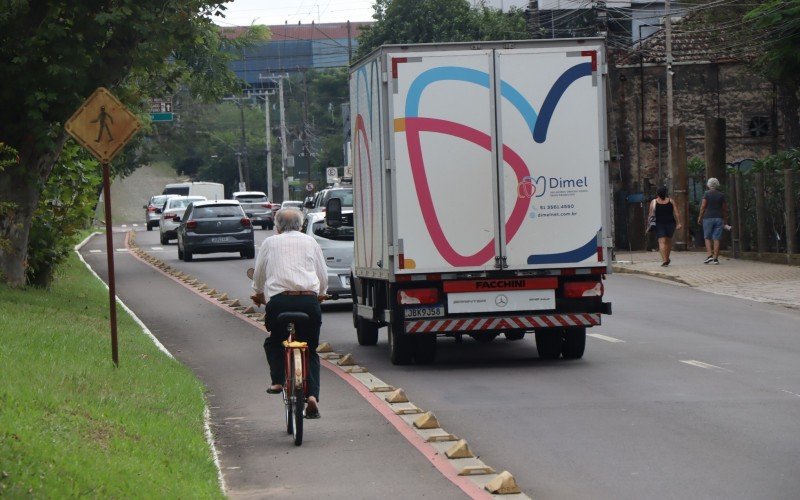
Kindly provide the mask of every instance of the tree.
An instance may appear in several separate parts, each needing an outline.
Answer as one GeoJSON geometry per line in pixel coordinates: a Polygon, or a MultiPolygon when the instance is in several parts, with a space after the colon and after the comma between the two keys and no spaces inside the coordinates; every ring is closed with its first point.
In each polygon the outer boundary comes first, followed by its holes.
{"type": "Polygon", "coordinates": [[[481,3],[472,9],[468,0],[377,0],[373,6],[375,23],[363,29],[360,36],[357,57],[362,57],[381,45],[390,44],[449,42],[480,40],[515,39],[529,38],[525,28],[525,20],[523,12],[518,9],[512,9],[507,15],[497,9],[487,7],[481,3]]]}
{"type": "Polygon", "coordinates": [[[778,91],[778,104],[784,118],[785,139],[788,148],[800,148],[800,101],[797,96],[800,89],[800,0],[770,0],[750,11],[744,19],[753,22],[756,28],[766,31],[766,36],[763,36],[763,50],[757,60],[758,67],[767,78],[776,84],[778,91]]]}
{"type": "Polygon", "coordinates": [[[210,96],[232,86],[235,77],[226,70],[219,33],[209,17],[223,15],[222,1],[189,0],[99,0],[92,2],[74,2],[69,0],[26,1],[4,1],[0,14],[0,66],[4,80],[0,90],[0,140],[18,152],[19,160],[0,171],[0,199],[12,206],[0,215],[0,241],[8,242],[0,250],[0,279],[13,286],[24,286],[31,221],[40,199],[40,195],[67,140],[63,125],[86,97],[98,86],[108,87],[126,104],[141,111],[149,96],[160,96],[174,88],[187,73],[192,75],[190,89],[199,95],[210,96]]]}

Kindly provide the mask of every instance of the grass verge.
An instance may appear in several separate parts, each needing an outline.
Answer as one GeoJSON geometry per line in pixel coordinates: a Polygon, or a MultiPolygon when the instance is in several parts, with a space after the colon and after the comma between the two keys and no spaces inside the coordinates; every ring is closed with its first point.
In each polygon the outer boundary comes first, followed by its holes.
{"type": "Polygon", "coordinates": [[[202,385],[186,367],[160,352],[131,317],[118,307],[118,334],[120,345],[120,368],[114,368],[111,358],[107,291],[73,254],[62,268],[50,291],[36,289],[14,290],[0,284],[0,497],[52,497],[223,498],[217,480],[217,471],[204,436],[202,385]]]}

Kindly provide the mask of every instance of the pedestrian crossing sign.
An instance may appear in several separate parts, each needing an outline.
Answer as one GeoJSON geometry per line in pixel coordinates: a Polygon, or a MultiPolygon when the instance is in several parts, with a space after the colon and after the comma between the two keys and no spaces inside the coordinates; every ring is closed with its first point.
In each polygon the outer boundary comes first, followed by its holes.
{"type": "Polygon", "coordinates": [[[114,96],[107,89],[100,87],[94,91],[65,124],[66,131],[99,160],[104,163],[110,162],[130,140],[141,126],[139,120],[114,96]]]}

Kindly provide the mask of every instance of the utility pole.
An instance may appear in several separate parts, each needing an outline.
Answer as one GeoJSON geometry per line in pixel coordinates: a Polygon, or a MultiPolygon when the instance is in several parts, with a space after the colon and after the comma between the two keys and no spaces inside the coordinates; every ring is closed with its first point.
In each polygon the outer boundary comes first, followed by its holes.
{"type": "Polygon", "coordinates": [[[306,75],[307,70],[303,70],[303,89],[304,93],[303,110],[303,146],[304,158],[307,170],[307,180],[308,184],[312,184],[311,163],[308,127],[308,97],[306,75]]]}
{"type": "MultiPolygon", "coordinates": [[[[263,97],[265,105],[265,136],[266,172],[267,194],[269,201],[274,203],[272,179],[272,157],[271,138],[270,115],[270,107],[269,96],[271,92],[265,88],[255,95],[263,97]]],[[[270,80],[272,79],[259,74],[259,81],[270,80]]]]}
{"type": "Polygon", "coordinates": [[[247,186],[250,185],[250,173],[248,159],[246,138],[243,105],[241,101],[237,100],[240,111],[241,123],[241,141],[242,145],[241,152],[243,156],[244,172],[244,178],[240,178],[240,181],[246,185],[243,186],[240,185],[240,189],[247,190],[247,186]]]}
{"type": "Polygon", "coordinates": [[[348,63],[352,62],[352,43],[351,24],[349,20],[347,22],[348,45],[348,63]]]}
{"type": "Polygon", "coordinates": [[[283,75],[279,77],[279,106],[280,118],[281,140],[281,159],[282,187],[282,201],[290,200],[289,195],[287,173],[287,156],[286,133],[283,85],[283,75]]]}
{"type": "Polygon", "coordinates": [[[673,149],[671,144],[672,136],[672,129],[674,124],[673,107],[673,77],[672,65],[673,61],[672,48],[671,9],[670,0],[665,0],[665,57],[666,75],[667,136],[667,163],[670,169],[670,174],[674,179],[674,164],[673,149]]]}

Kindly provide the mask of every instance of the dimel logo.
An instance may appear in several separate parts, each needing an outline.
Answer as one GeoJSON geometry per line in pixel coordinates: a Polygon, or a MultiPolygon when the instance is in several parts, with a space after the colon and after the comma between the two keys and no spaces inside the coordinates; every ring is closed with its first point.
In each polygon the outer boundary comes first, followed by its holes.
{"type": "Polygon", "coordinates": [[[540,176],[535,178],[526,175],[518,185],[518,198],[527,198],[540,197],[546,194],[548,188],[552,190],[555,189],[564,189],[588,187],[588,180],[586,176],[579,178],[573,178],[551,177],[540,176]]]}

